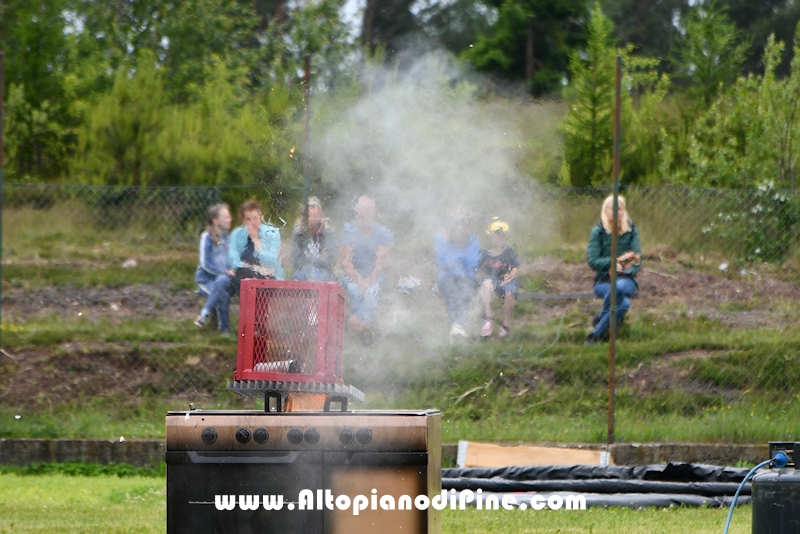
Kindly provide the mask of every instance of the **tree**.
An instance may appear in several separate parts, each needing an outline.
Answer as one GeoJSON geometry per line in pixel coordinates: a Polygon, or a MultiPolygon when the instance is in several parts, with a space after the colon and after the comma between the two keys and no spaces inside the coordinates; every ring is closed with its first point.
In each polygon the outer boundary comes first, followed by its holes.
{"type": "Polygon", "coordinates": [[[491,27],[491,22],[497,15],[497,8],[479,0],[426,0],[418,3],[418,19],[421,30],[430,40],[454,55],[458,55],[466,51],[478,41],[479,36],[489,34],[491,27]]]}
{"type": "Polygon", "coordinates": [[[246,7],[234,0],[201,0],[185,1],[173,0],[168,7],[170,17],[165,17],[158,29],[159,41],[158,50],[159,58],[165,69],[165,87],[176,101],[191,100],[196,97],[197,90],[205,84],[208,74],[208,67],[214,64],[214,58],[224,58],[225,63],[234,69],[252,67],[256,60],[252,50],[246,45],[258,22],[250,6],[246,7]]]}
{"type": "Polygon", "coordinates": [[[661,60],[660,69],[665,70],[671,68],[667,61],[674,45],[681,37],[677,21],[688,12],[690,7],[689,0],[601,0],[601,6],[604,12],[614,24],[614,34],[619,42],[633,45],[635,54],[647,57],[655,57],[661,60]]]}
{"type": "Polygon", "coordinates": [[[782,54],[783,45],[770,36],[762,58],[765,68],[764,76],[752,75],[741,79],[692,124],[689,135],[687,178],[697,185],[716,187],[751,187],[768,183],[769,188],[794,188],[796,184],[797,140],[800,135],[800,29],[795,38],[794,55],[789,76],[780,80],[775,74],[782,54]]]}
{"type": "Polygon", "coordinates": [[[564,90],[564,97],[569,107],[561,129],[565,137],[565,161],[569,171],[569,186],[582,187],[609,183],[613,153],[613,118],[617,54],[621,55],[623,68],[621,104],[621,122],[622,136],[621,173],[628,182],[642,182],[655,172],[658,162],[656,157],[661,143],[659,108],[669,88],[669,79],[664,75],[658,76],[656,69],[659,60],[633,56],[631,44],[619,50],[612,36],[614,26],[603,14],[599,4],[594,5],[588,27],[588,39],[585,50],[575,50],[570,57],[570,83],[564,90]],[[638,105],[634,106],[633,91],[637,91],[638,105]]]}
{"type": "Polygon", "coordinates": [[[5,129],[8,137],[6,148],[9,158],[9,174],[19,179],[46,178],[57,178],[65,169],[63,157],[67,150],[68,117],[63,88],[65,58],[68,50],[63,12],[66,6],[66,0],[11,0],[4,3],[0,17],[0,49],[5,50],[6,93],[8,100],[5,129]]]}
{"type": "Polygon", "coordinates": [[[87,112],[85,125],[80,129],[77,152],[73,166],[73,172],[87,182],[108,185],[140,186],[149,184],[156,169],[157,155],[156,140],[164,127],[165,121],[164,105],[166,98],[160,73],[150,64],[141,62],[136,72],[132,73],[130,69],[122,67],[118,69],[111,93],[101,98],[95,107],[87,112]]]}
{"type": "Polygon", "coordinates": [[[707,5],[703,4],[696,6],[691,12],[686,24],[686,34],[684,40],[678,45],[676,63],[677,77],[685,82],[686,92],[693,101],[706,108],[713,102],[723,86],[733,82],[739,74],[741,66],[744,61],[749,44],[741,40],[741,34],[729,20],[724,8],[719,8],[712,2],[707,5]]]}
{"type": "Polygon", "coordinates": [[[418,25],[411,9],[416,0],[366,0],[366,6],[363,14],[362,27],[362,41],[369,55],[374,55],[377,46],[385,47],[387,59],[392,57],[402,48],[404,39],[418,30],[418,25]]]}
{"type": "MultiPolygon", "coordinates": [[[[776,41],[788,42],[792,41],[795,29],[800,17],[800,4],[794,0],[724,0],[721,4],[727,8],[727,14],[732,23],[746,36],[751,44],[748,54],[743,63],[743,70],[747,73],[764,73],[764,64],[762,60],[767,42],[770,36],[774,34],[776,41]]],[[[789,74],[792,57],[792,47],[785,47],[776,68],[776,73],[780,78],[789,74]]]]}
{"type": "Polygon", "coordinates": [[[463,56],[480,70],[494,72],[515,80],[523,80],[534,94],[541,94],[558,88],[566,77],[570,51],[582,42],[584,31],[583,21],[586,14],[586,3],[582,0],[492,0],[499,12],[497,20],[488,34],[481,35],[474,47],[466,51],[463,56]]]}

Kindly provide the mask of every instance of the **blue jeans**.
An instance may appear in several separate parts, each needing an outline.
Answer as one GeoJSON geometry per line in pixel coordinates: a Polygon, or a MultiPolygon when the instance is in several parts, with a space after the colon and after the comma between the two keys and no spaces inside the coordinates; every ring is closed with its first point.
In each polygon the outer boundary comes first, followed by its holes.
{"type": "Polygon", "coordinates": [[[477,294],[478,288],[478,283],[474,277],[444,276],[437,281],[437,286],[444,300],[446,311],[449,319],[451,323],[457,323],[464,326],[469,324],[470,308],[477,294]]]}
{"type": "Polygon", "coordinates": [[[357,283],[347,276],[343,277],[340,283],[346,290],[349,304],[353,315],[361,322],[369,325],[374,322],[377,310],[377,306],[385,276],[381,274],[377,282],[362,293],[359,288],[357,283]]]}
{"type": "Polygon", "coordinates": [[[228,330],[229,326],[229,310],[230,292],[229,294],[230,279],[225,275],[219,275],[212,282],[205,284],[199,284],[200,289],[208,295],[207,300],[201,312],[201,316],[209,316],[214,309],[218,308],[219,326],[219,330],[224,332],[228,330]]]}
{"type": "MultiPolygon", "coordinates": [[[[596,296],[603,299],[603,307],[600,316],[600,320],[592,332],[597,336],[600,336],[608,330],[610,321],[610,306],[611,294],[609,282],[598,282],[593,288],[596,296]]],[[[619,278],[616,280],[617,294],[617,322],[621,321],[630,307],[630,302],[629,297],[635,293],[637,287],[634,281],[629,278],[619,278]]]]}

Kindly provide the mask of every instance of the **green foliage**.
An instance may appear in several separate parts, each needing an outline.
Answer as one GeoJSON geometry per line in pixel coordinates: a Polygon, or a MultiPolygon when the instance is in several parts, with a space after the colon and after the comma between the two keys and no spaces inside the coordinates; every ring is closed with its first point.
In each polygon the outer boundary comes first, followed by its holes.
{"type": "Polygon", "coordinates": [[[669,80],[665,75],[659,76],[656,71],[657,60],[632,56],[632,46],[617,50],[612,35],[613,25],[600,9],[599,4],[594,4],[588,30],[589,36],[585,52],[574,51],[570,57],[571,82],[563,92],[569,107],[561,129],[565,136],[565,161],[569,170],[568,184],[577,187],[610,183],[613,153],[613,120],[616,62],[616,56],[620,54],[622,63],[621,127],[622,131],[621,160],[621,174],[628,182],[641,182],[654,171],[657,163],[655,158],[660,142],[660,107],[669,87],[669,80]],[[632,90],[638,91],[638,105],[634,105],[632,90]]]}
{"type": "Polygon", "coordinates": [[[141,64],[134,74],[127,68],[118,69],[111,93],[101,99],[87,114],[86,124],[79,132],[78,149],[72,171],[86,183],[138,186],[152,184],[158,156],[157,139],[165,123],[165,96],[160,74],[152,64],[141,64]]]}
{"type": "MultiPolygon", "coordinates": [[[[275,204],[285,203],[282,197],[294,198],[298,172],[292,148],[296,143],[285,126],[298,97],[279,86],[260,99],[250,99],[243,90],[244,80],[218,59],[207,69],[205,86],[198,88],[195,102],[187,104],[171,104],[166,94],[160,69],[141,60],[135,73],[124,67],[118,70],[112,91],[88,108],[86,124],[79,130],[78,147],[72,166],[73,173],[84,182],[107,185],[237,185],[258,183],[269,187],[275,204]]],[[[265,209],[270,212],[273,206],[267,205],[265,209]]]]}
{"type": "Polygon", "coordinates": [[[26,91],[23,85],[10,85],[4,112],[4,123],[5,147],[8,165],[9,176],[20,181],[29,181],[35,176],[58,177],[67,151],[66,139],[68,131],[59,120],[63,113],[47,100],[40,101],[35,105],[31,105],[26,97],[26,91]]]}
{"type": "Polygon", "coordinates": [[[14,179],[28,181],[36,178],[57,179],[64,170],[67,150],[68,118],[66,112],[67,105],[64,99],[63,80],[65,72],[66,38],[63,11],[67,6],[67,0],[9,0],[0,7],[0,50],[5,50],[6,107],[4,128],[7,163],[6,172],[14,179]]]}
{"type": "Polygon", "coordinates": [[[681,160],[677,139],[669,143],[670,147],[662,156],[661,168],[664,173],[672,173],[675,180],[686,180],[697,185],[712,187],[750,187],[757,185],[770,189],[795,188],[795,164],[797,157],[796,141],[800,124],[800,58],[797,53],[800,49],[800,40],[795,42],[795,54],[790,75],[778,80],[776,73],[783,44],[770,37],[763,58],[765,72],[763,76],[752,75],[739,79],[731,89],[723,94],[688,127],[685,160],[681,160]]]}
{"type": "MultiPolygon", "coordinates": [[[[164,87],[174,102],[193,101],[206,84],[215,80],[215,71],[221,67],[220,58],[225,58],[225,66],[233,71],[244,68],[258,59],[245,45],[248,39],[252,39],[256,24],[256,19],[251,7],[236,0],[161,1],[160,9],[167,9],[168,15],[157,29],[161,40],[157,49],[160,62],[164,69],[164,87]]],[[[141,56],[145,64],[150,62],[146,54],[141,56]]]]}
{"type": "Polygon", "coordinates": [[[61,475],[86,477],[109,476],[115,476],[119,478],[140,477],[161,478],[165,476],[165,465],[162,461],[157,467],[139,467],[124,463],[120,464],[114,463],[100,464],[77,462],[66,462],[60,463],[40,462],[24,466],[8,465],[0,465],[0,474],[12,474],[20,476],[51,475],[61,475]]]}
{"type": "Polygon", "coordinates": [[[633,44],[635,48],[634,53],[641,56],[659,58],[661,62],[661,68],[670,71],[671,67],[667,61],[674,44],[680,37],[679,27],[674,23],[676,16],[689,9],[689,0],[600,0],[603,11],[614,23],[614,33],[620,42],[633,44]]]}
{"type": "Polygon", "coordinates": [[[491,3],[498,9],[497,19],[489,33],[482,34],[475,45],[464,53],[463,57],[472,63],[480,70],[496,72],[514,80],[524,80],[533,94],[542,94],[557,89],[565,77],[571,50],[581,41],[583,30],[582,19],[586,13],[585,1],[565,0],[498,0],[491,3]]]}
{"type": "Polygon", "coordinates": [[[491,28],[491,22],[497,15],[496,9],[480,1],[470,0],[454,0],[447,2],[435,0],[426,0],[422,2],[417,2],[421,29],[426,35],[445,49],[457,55],[469,49],[478,40],[480,35],[488,35],[491,28]]]}
{"type": "Polygon", "coordinates": [[[794,191],[780,190],[776,189],[773,180],[766,180],[759,183],[757,189],[745,198],[745,202],[732,198],[721,206],[715,220],[702,228],[703,234],[736,244],[732,253],[741,259],[753,262],[781,262],[794,251],[795,229],[800,220],[800,201],[794,191]]]}
{"type": "Polygon", "coordinates": [[[687,92],[699,105],[707,107],[713,102],[722,87],[735,80],[750,44],[741,41],[740,33],[729,20],[725,8],[717,8],[713,1],[707,4],[699,4],[691,11],[686,26],[686,38],[678,45],[676,62],[679,77],[687,83],[687,92]]]}

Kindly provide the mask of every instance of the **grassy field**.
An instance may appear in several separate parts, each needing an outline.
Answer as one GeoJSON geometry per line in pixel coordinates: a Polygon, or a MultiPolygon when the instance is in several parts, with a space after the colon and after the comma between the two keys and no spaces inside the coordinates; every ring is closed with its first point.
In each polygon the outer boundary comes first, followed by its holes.
{"type": "MultiPolygon", "coordinates": [[[[224,389],[235,368],[236,341],[191,325],[201,303],[194,295],[195,244],[206,197],[167,204],[125,204],[125,210],[111,209],[126,198],[106,199],[104,193],[93,200],[80,195],[38,203],[23,203],[3,213],[3,319],[0,330],[0,437],[162,438],[165,411],[185,409],[190,402],[202,409],[258,408],[260,403],[235,397],[224,389]],[[168,219],[162,215],[164,205],[172,207],[168,219]],[[43,220],[58,220],[58,225],[39,224],[43,220]]],[[[790,422],[800,419],[800,370],[795,361],[800,348],[798,266],[789,253],[782,264],[737,261],[737,239],[699,231],[715,219],[715,212],[739,197],[715,196],[713,211],[706,191],[631,190],[628,201],[637,205],[636,222],[646,239],[641,293],[620,336],[616,356],[616,441],[700,441],[759,442],[800,438],[790,422]]],[[[440,296],[430,288],[435,276],[429,243],[405,242],[398,234],[391,267],[395,278],[411,272],[424,281],[416,294],[404,296],[387,290],[378,343],[366,348],[350,337],[345,343],[345,380],[366,393],[366,402],[353,408],[440,408],[443,412],[443,440],[602,442],[606,439],[608,347],[582,345],[598,301],[547,302],[519,301],[509,338],[451,346],[447,342],[448,326],[440,296]]],[[[584,260],[586,231],[594,223],[602,192],[581,196],[557,190],[541,193],[549,230],[527,236],[519,225],[520,256],[526,262],[520,282],[523,290],[548,293],[588,291],[591,283],[584,260]]]]}
{"type": "MultiPolygon", "coordinates": [[[[4,326],[3,345],[18,355],[16,361],[2,360],[0,380],[26,370],[22,376],[41,387],[37,401],[19,405],[0,401],[0,437],[109,437],[144,438],[163,437],[164,414],[169,410],[184,410],[190,402],[203,409],[260,408],[261,402],[241,399],[225,391],[225,382],[231,379],[235,341],[197,331],[184,322],[152,319],[132,320],[118,323],[51,317],[4,326]],[[181,376],[167,376],[151,370],[165,366],[183,370],[181,376]],[[170,393],[170,385],[183,376],[187,390],[170,393]],[[85,388],[78,396],[64,388],[85,388]],[[59,403],[58,394],[73,398],[59,403]]],[[[443,409],[443,441],[472,440],[598,442],[605,440],[607,393],[607,348],[600,346],[584,348],[576,331],[558,332],[559,322],[553,320],[534,331],[520,329],[506,340],[453,347],[441,345],[432,349],[428,341],[407,340],[398,351],[399,339],[388,337],[369,349],[351,343],[346,356],[347,380],[367,392],[366,402],[353,407],[368,409],[443,409]]],[[[677,316],[672,318],[640,316],[633,320],[619,342],[617,366],[616,415],[618,441],[706,441],[759,442],[797,437],[788,422],[800,418],[800,404],[787,401],[786,392],[800,382],[799,368],[786,361],[800,346],[800,333],[761,329],[730,332],[712,319],[677,316]]]]}
{"type": "MultiPolygon", "coordinates": [[[[27,476],[0,473],[0,533],[163,533],[166,525],[165,484],[164,478],[140,477],[47,475],[27,476]]],[[[591,508],[584,511],[510,511],[444,510],[442,533],[539,533],[680,534],[721,533],[726,517],[727,509],[699,509],[693,508],[636,510],[591,508]]],[[[744,506],[735,510],[731,532],[741,534],[750,532],[750,506],[744,506]]]]}

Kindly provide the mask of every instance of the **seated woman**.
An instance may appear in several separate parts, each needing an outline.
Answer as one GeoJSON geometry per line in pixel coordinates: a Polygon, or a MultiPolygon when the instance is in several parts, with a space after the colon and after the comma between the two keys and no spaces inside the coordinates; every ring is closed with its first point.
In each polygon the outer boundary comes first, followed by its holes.
{"type": "Polygon", "coordinates": [[[456,206],[450,211],[447,228],[435,236],[436,263],[438,272],[437,287],[443,298],[447,314],[451,324],[450,335],[451,343],[467,338],[465,327],[469,324],[471,307],[476,296],[478,285],[476,275],[480,257],[480,249],[477,236],[472,232],[471,217],[464,206],[456,206]]]}
{"type": "Polygon", "coordinates": [[[306,230],[302,214],[295,224],[292,238],[291,257],[293,272],[292,279],[303,281],[335,281],[333,272],[335,245],[335,239],[329,221],[325,216],[321,203],[317,197],[308,197],[308,230],[306,230]]]}
{"type": "Polygon", "coordinates": [[[613,195],[604,200],[601,211],[601,221],[592,229],[587,249],[587,258],[589,266],[595,271],[594,286],[594,293],[604,301],[601,313],[593,319],[594,329],[585,339],[586,344],[595,343],[604,339],[609,329],[610,321],[610,301],[611,297],[610,274],[612,268],[616,270],[617,312],[616,324],[618,328],[630,307],[629,297],[633,295],[638,287],[636,276],[640,268],[641,251],[638,230],[632,221],[627,216],[625,198],[618,196],[618,234],[617,256],[612,262],[611,247],[613,228],[613,195]]]}
{"type": "Polygon", "coordinates": [[[279,256],[281,243],[279,229],[265,222],[258,202],[252,200],[244,203],[239,210],[243,225],[232,231],[228,253],[228,266],[233,272],[231,287],[233,295],[238,293],[241,280],[251,278],[284,280],[285,273],[281,265],[279,256]]]}
{"type": "Polygon", "coordinates": [[[202,292],[207,296],[207,300],[195,322],[199,328],[204,328],[210,315],[216,310],[218,314],[220,332],[227,333],[229,326],[229,287],[230,283],[229,274],[226,267],[229,244],[229,233],[232,220],[227,204],[215,204],[207,211],[208,226],[201,236],[199,246],[199,264],[196,271],[195,281],[202,292]]]}

